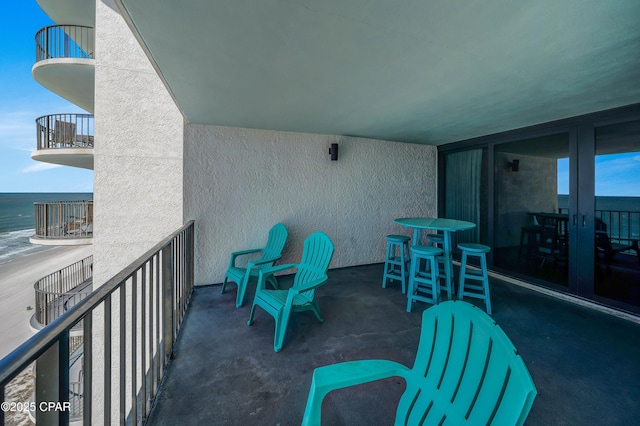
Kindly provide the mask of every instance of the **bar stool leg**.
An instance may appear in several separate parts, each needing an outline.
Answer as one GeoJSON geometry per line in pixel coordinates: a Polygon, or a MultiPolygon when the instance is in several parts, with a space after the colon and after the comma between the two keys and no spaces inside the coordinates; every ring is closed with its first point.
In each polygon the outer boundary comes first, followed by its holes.
{"type": "Polygon", "coordinates": [[[465,296],[484,299],[487,314],[491,314],[491,308],[486,253],[489,249],[489,247],[476,244],[468,244],[475,251],[469,252],[464,248],[462,248],[461,264],[459,278],[459,284],[458,299],[462,301],[465,296]],[[468,270],[467,267],[468,256],[475,256],[479,257],[480,263],[480,271],[468,270]],[[480,284],[466,283],[470,280],[475,280],[480,282],[480,284]]]}
{"type": "Polygon", "coordinates": [[[463,300],[464,294],[464,286],[466,275],[467,253],[467,252],[463,250],[462,253],[459,277],[458,300],[463,300]]]}
{"type": "Polygon", "coordinates": [[[414,279],[415,278],[416,270],[417,256],[412,256],[411,260],[409,278],[407,292],[407,312],[411,312],[412,302],[413,301],[412,297],[415,292],[416,283],[414,279]]]}
{"type": "Polygon", "coordinates": [[[489,315],[491,314],[491,306],[489,288],[488,274],[486,256],[483,252],[481,258],[481,264],[485,299],[486,310],[489,315]]]}

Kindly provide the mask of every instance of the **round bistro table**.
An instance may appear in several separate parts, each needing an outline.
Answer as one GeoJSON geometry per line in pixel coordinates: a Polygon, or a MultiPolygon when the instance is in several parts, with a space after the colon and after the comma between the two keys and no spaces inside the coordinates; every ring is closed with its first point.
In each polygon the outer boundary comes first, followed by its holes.
{"type": "Polygon", "coordinates": [[[459,220],[442,218],[427,218],[415,217],[413,218],[399,218],[393,221],[397,224],[414,229],[413,236],[413,245],[417,245],[421,244],[424,230],[434,230],[443,232],[444,242],[444,247],[445,273],[447,288],[454,289],[453,282],[453,274],[451,233],[453,232],[471,229],[477,225],[473,223],[459,220]]]}

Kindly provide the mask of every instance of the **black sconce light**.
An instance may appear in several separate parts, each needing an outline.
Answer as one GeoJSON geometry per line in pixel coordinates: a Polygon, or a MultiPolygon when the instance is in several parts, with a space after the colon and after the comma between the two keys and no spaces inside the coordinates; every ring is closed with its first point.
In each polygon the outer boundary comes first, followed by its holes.
{"type": "Polygon", "coordinates": [[[329,150],[331,161],[338,161],[338,144],[336,143],[332,143],[329,150]]]}
{"type": "Polygon", "coordinates": [[[511,171],[516,172],[519,170],[519,159],[515,159],[510,162],[508,162],[508,166],[510,167],[511,171]]]}

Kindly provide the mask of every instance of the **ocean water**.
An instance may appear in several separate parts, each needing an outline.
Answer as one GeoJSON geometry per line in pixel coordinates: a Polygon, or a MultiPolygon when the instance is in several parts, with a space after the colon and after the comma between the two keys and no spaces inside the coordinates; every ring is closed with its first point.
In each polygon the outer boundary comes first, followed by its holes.
{"type": "Polygon", "coordinates": [[[35,226],[34,207],[35,202],[86,200],[93,199],[93,193],[0,193],[0,264],[5,263],[15,257],[25,253],[41,250],[47,246],[34,245],[29,242],[29,237],[33,235],[35,226]]]}

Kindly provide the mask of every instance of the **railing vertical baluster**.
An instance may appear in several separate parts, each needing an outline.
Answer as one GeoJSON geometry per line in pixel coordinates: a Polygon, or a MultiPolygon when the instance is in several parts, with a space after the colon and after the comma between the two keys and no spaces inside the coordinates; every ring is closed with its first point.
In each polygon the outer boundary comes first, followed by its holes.
{"type": "Polygon", "coordinates": [[[174,302],[174,267],[173,263],[174,243],[172,242],[162,249],[162,271],[163,289],[162,293],[163,301],[163,350],[162,354],[163,372],[166,365],[173,350],[173,343],[175,327],[174,302]]]}
{"type": "MultiPolygon", "coordinates": [[[[5,401],[5,387],[6,386],[2,385],[0,387],[0,403],[4,403],[5,401]]],[[[5,410],[0,410],[0,423],[1,425],[5,425],[5,416],[4,414],[5,410]]]]}
{"type": "Polygon", "coordinates": [[[156,311],[155,325],[156,323],[155,335],[156,349],[155,347],[156,383],[154,386],[157,393],[157,386],[160,382],[161,378],[161,369],[160,364],[162,363],[163,357],[161,346],[160,331],[163,325],[160,321],[160,315],[163,299],[161,291],[161,283],[160,266],[161,258],[159,253],[155,253],[156,280],[155,284],[156,288],[156,311]]]}
{"type": "Polygon", "coordinates": [[[111,387],[112,381],[111,369],[112,365],[112,350],[111,346],[112,342],[112,331],[111,327],[112,321],[112,307],[111,294],[107,295],[103,304],[104,308],[104,378],[104,425],[111,425],[111,403],[112,391],[111,387]]]}
{"type": "Polygon", "coordinates": [[[149,261],[149,293],[148,297],[149,309],[148,315],[149,321],[148,344],[149,382],[148,380],[149,386],[149,401],[153,400],[155,396],[154,382],[155,380],[155,371],[153,355],[154,351],[153,339],[154,335],[154,329],[156,325],[154,322],[154,268],[155,255],[149,261]]]}
{"type": "Polygon", "coordinates": [[[119,387],[120,419],[120,424],[125,424],[126,418],[126,283],[129,279],[128,277],[120,288],[120,327],[119,331],[120,335],[120,345],[119,349],[120,353],[120,380],[119,387]]]}
{"type": "MultiPolygon", "coordinates": [[[[69,357],[70,353],[69,349],[70,337],[70,332],[68,328],[64,333],[61,334],[58,344],[59,356],[58,355],[59,365],[59,377],[58,384],[59,388],[58,395],[58,402],[66,404],[62,406],[68,406],[69,402],[70,382],[70,374],[69,370],[70,366],[70,361],[69,357]]],[[[65,410],[58,411],[60,424],[65,425],[69,425],[69,410],[65,410]]]]}
{"type": "Polygon", "coordinates": [[[138,348],[137,341],[137,304],[138,282],[138,271],[132,275],[132,282],[131,303],[132,307],[131,320],[131,377],[132,375],[131,384],[131,424],[136,426],[137,422],[137,346],[138,348]]]}
{"type": "Polygon", "coordinates": [[[93,354],[92,347],[93,343],[92,312],[90,312],[84,317],[83,330],[83,380],[81,393],[82,397],[83,417],[83,425],[87,426],[91,426],[92,408],[92,393],[93,371],[93,354]]]}
{"type": "Polygon", "coordinates": [[[147,312],[146,308],[147,296],[146,288],[147,284],[147,277],[146,275],[147,267],[146,263],[142,265],[141,280],[141,336],[140,340],[141,352],[141,358],[140,362],[141,370],[141,389],[140,393],[141,397],[141,421],[145,421],[147,412],[146,411],[147,387],[146,362],[146,346],[147,312]]]}

